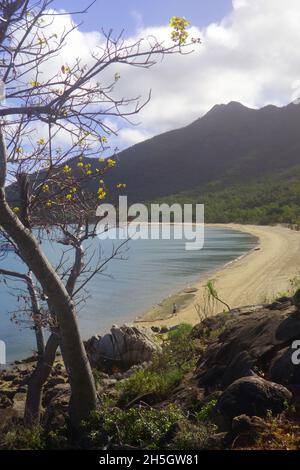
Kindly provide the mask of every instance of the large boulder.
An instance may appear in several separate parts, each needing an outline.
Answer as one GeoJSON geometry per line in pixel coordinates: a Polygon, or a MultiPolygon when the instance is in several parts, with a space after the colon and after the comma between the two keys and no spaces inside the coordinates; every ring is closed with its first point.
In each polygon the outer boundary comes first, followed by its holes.
{"type": "Polygon", "coordinates": [[[265,305],[252,305],[233,309],[228,312],[224,312],[211,316],[209,316],[204,319],[198,324],[195,325],[190,335],[195,339],[212,336],[210,334],[215,334],[221,331],[227,325],[229,321],[234,320],[241,317],[241,315],[249,315],[262,309],[265,305]]]}
{"type": "Polygon", "coordinates": [[[15,411],[18,418],[22,419],[24,415],[25,409],[26,400],[27,394],[25,393],[16,393],[14,397],[12,408],[15,411]]]}
{"type": "Polygon", "coordinates": [[[261,372],[270,379],[285,385],[300,385],[300,378],[299,367],[293,364],[291,358],[292,353],[291,346],[293,341],[300,338],[300,309],[284,298],[269,306],[249,307],[218,315],[215,320],[208,320],[194,331],[194,335],[205,334],[209,339],[211,327],[213,333],[212,338],[208,347],[200,359],[197,368],[197,375],[200,387],[204,387],[208,390],[218,388],[224,389],[233,382],[242,377],[247,377],[261,372]]]}
{"type": "Polygon", "coordinates": [[[299,386],[300,382],[300,366],[292,363],[291,357],[295,351],[292,347],[288,346],[278,352],[272,360],[270,366],[269,372],[269,376],[270,380],[280,383],[284,385],[293,386],[299,386]]]}
{"type": "Polygon", "coordinates": [[[263,379],[259,377],[246,377],[235,381],[225,390],[219,398],[216,405],[215,411],[221,415],[227,423],[231,423],[232,419],[243,414],[250,416],[265,416],[269,410],[275,414],[282,412],[292,399],[292,393],[283,386],[263,379]]]}
{"type": "Polygon", "coordinates": [[[95,336],[87,341],[85,345],[89,359],[91,363],[92,367],[108,370],[114,369],[126,370],[135,365],[151,361],[154,355],[161,352],[161,348],[157,341],[155,336],[150,329],[139,327],[124,325],[120,327],[116,326],[112,327],[110,333],[100,337],[95,336]]]}

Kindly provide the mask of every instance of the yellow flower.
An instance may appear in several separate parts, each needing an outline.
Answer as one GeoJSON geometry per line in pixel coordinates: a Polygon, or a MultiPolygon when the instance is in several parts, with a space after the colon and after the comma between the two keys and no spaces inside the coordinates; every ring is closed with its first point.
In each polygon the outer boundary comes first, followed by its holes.
{"type": "Polygon", "coordinates": [[[81,162],[78,162],[77,165],[77,167],[81,168],[85,165],[81,162]]]}
{"type": "Polygon", "coordinates": [[[171,38],[174,42],[178,42],[181,45],[185,43],[188,37],[188,33],[185,29],[191,24],[183,17],[173,16],[170,21],[170,25],[173,29],[172,33],[171,34],[171,38]]]}
{"type": "Polygon", "coordinates": [[[102,179],[100,180],[99,181],[100,184],[104,184],[104,180],[102,179]]]}
{"type": "Polygon", "coordinates": [[[107,142],[107,138],[105,136],[101,136],[103,137],[100,137],[100,141],[103,143],[106,143],[107,142]]]}
{"type": "Polygon", "coordinates": [[[38,140],[37,143],[39,145],[44,145],[45,144],[45,140],[42,138],[38,140]]]}
{"type": "Polygon", "coordinates": [[[22,147],[17,147],[16,150],[17,153],[22,153],[23,150],[22,147]]]}
{"type": "Polygon", "coordinates": [[[91,164],[88,164],[84,165],[85,169],[89,169],[91,166],[91,164]]]}
{"type": "Polygon", "coordinates": [[[101,187],[97,189],[99,190],[97,191],[99,195],[100,194],[104,192],[104,191],[105,190],[101,187]]]}
{"type": "Polygon", "coordinates": [[[90,170],[89,170],[85,173],[89,176],[92,175],[92,171],[90,170]]]}
{"type": "Polygon", "coordinates": [[[71,199],[72,201],[72,194],[67,194],[66,197],[66,199],[70,201],[71,199]]]}
{"type": "Polygon", "coordinates": [[[78,160],[81,161],[83,160],[83,156],[79,156],[78,160]]]}
{"type": "Polygon", "coordinates": [[[74,193],[78,192],[77,191],[77,189],[78,188],[75,187],[71,188],[71,192],[74,193]]]}
{"type": "Polygon", "coordinates": [[[181,30],[187,28],[190,24],[190,22],[184,17],[173,16],[170,20],[170,27],[181,30]]]}
{"type": "Polygon", "coordinates": [[[19,207],[15,207],[12,209],[15,214],[19,213],[20,212],[20,208],[19,207]]]}
{"type": "Polygon", "coordinates": [[[43,192],[49,192],[49,185],[47,184],[43,184],[42,189],[43,192]]]}
{"type": "Polygon", "coordinates": [[[98,161],[100,162],[104,162],[106,160],[103,158],[99,158],[98,161]]]}
{"type": "Polygon", "coordinates": [[[29,85],[31,85],[33,87],[37,87],[41,85],[41,83],[37,81],[34,80],[30,80],[32,81],[29,81],[29,85]]]}
{"type": "Polygon", "coordinates": [[[69,165],[65,165],[63,168],[64,173],[70,173],[72,171],[70,166],[69,165]]]}
{"type": "Polygon", "coordinates": [[[70,68],[68,66],[62,65],[61,69],[62,73],[66,74],[64,73],[70,73],[70,68]]]}
{"type": "Polygon", "coordinates": [[[49,200],[48,200],[46,204],[46,207],[51,208],[53,204],[53,201],[49,200]]]}
{"type": "Polygon", "coordinates": [[[104,191],[105,192],[101,192],[98,196],[99,201],[100,200],[103,200],[105,197],[107,193],[104,191]]]}
{"type": "Polygon", "coordinates": [[[38,43],[39,45],[43,45],[43,44],[47,43],[46,39],[40,38],[38,38],[38,43]]]}
{"type": "Polygon", "coordinates": [[[110,158],[107,160],[107,162],[109,167],[114,167],[116,165],[116,161],[110,158]]]}

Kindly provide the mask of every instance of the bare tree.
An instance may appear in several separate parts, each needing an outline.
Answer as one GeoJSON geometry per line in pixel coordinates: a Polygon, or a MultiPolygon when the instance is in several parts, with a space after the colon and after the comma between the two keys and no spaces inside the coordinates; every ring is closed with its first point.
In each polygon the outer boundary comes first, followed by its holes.
{"type": "Polygon", "coordinates": [[[66,14],[52,10],[53,0],[1,0],[0,5],[0,77],[6,88],[6,101],[0,110],[0,227],[15,246],[19,256],[28,268],[27,287],[32,287],[30,279],[34,276],[45,299],[55,324],[29,388],[27,415],[33,423],[38,419],[42,386],[49,373],[59,343],[71,386],[70,414],[71,422],[77,426],[96,406],[96,390],[91,370],[79,331],[74,298],[101,266],[90,272],[85,271],[83,241],[95,236],[95,228],[90,226],[92,212],[96,202],[105,199],[108,191],[102,177],[117,164],[116,158],[100,159],[98,168],[92,170],[89,158],[102,155],[107,148],[107,140],[115,132],[106,118],[127,119],[140,111],[150,99],[150,95],[143,102],[139,97],[117,98],[115,92],[120,76],[116,68],[124,65],[140,68],[151,68],[161,56],[177,53],[183,53],[187,44],[187,21],[182,18],[171,18],[172,43],[164,44],[152,36],[130,43],[120,35],[115,38],[112,32],[102,34],[102,39],[85,64],[80,58],[61,64],[60,57],[77,26],[73,24],[56,30],[56,19],[66,14]],[[72,248],[75,254],[73,263],[65,269],[53,266],[45,254],[36,231],[37,226],[47,231],[65,246],[72,248]],[[96,196],[85,191],[87,180],[100,178],[96,196]],[[78,279],[85,274],[86,278],[77,286],[78,279]],[[12,182],[9,192],[6,186],[12,182]]]}
{"type": "MultiPolygon", "coordinates": [[[[20,327],[28,327],[34,330],[36,339],[37,365],[28,381],[28,389],[25,410],[25,424],[31,426],[39,423],[40,417],[43,387],[51,372],[56,356],[56,352],[60,343],[59,329],[55,312],[51,311],[43,292],[36,286],[30,272],[25,273],[0,268],[0,275],[5,279],[11,279],[18,281],[18,285],[13,284],[11,292],[22,304],[20,308],[13,312],[12,319],[20,327]],[[45,345],[44,329],[50,333],[45,345]],[[25,289],[19,286],[20,281],[25,285],[25,289]]],[[[85,231],[81,227],[76,236],[74,223],[72,226],[67,228],[62,227],[65,238],[60,242],[69,249],[63,252],[55,268],[62,280],[66,279],[66,287],[69,294],[76,306],[85,302],[87,293],[86,288],[89,282],[98,274],[102,274],[109,262],[113,259],[125,259],[123,250],[128,240],[125,240],[115,247],[113,246],[111,252],[103,256],[100,250],[90,249],[84,249],[84,242],[96,236],[96,225],[87,225],[85,231]],[[69,245],[75,252],[74,261],[71,260],[69,245]]],[[[12,242],[8,238],[8,242],[13,246],[12,242]]],[[[40,233],[45,236],[45,230],[40,233]]],[[[18,255],[17,248],[15,254],[18,255]]]]}

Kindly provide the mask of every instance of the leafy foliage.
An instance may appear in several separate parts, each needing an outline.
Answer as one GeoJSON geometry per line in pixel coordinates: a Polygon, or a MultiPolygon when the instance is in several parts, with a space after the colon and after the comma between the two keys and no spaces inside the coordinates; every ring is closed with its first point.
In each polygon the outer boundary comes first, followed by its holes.
{"type": "Polygon", "coordinates": [[[127,402],[139,395],[151,392],[155,393],[160,398],[166,397],[169,391],[181,381],[185,373],[191,369],[195,363],[195,344],[190,337],[192,326],[188,324],[181,324],[178,328],[168,333],[168,338],[163,347],[162,353],[155,358],[150,366],[135,373],[119,385],[123,393],[123,399],[127,402]]]}
{"type": "Polygon", "coordinates": [[[217,402],[215,399],[210,401],[205,405],[203,406],[199,412],[197,412],[196,417],[198,421],[205,422],[209,421],[209,420],[211,417],[212,412],[217,402]]]}
{"type": "Polygon", "coordinates": [[[300,167],[296,167],[286,172],[280,172],[266,178],[238,185],[226,185],[215,182],[198,189],[191,191],[179,193],[175,195],[164,198],[159,202],[178,203],[188,203],[192,204],[201,203],[205,205],[205,222],[229,223],[232,222],[242,223],[265,224],[273,224],[280,223],[300,225],[300,167]]]}
{"type": "Polygon", "coordinates": [[[158,449],[161,440],[173,424],[180,420],[185,418],[180,408],[174,405],[170,405],[164,409],[142,408],[132,408],[128,410],[122,410],[118,408],[112,408],[104,407],[92,413],[90,420],[83,424],[83,429],[92,448],[101,448],[105,439],[110,438],[108,439],[121,445],[125,443],[132,446],[142,446],[149,449],[158,449]]]}
{"type": "Polygon", "coordinates": [[[175,343],[178,339],[179,341],[181,340],[191,333],[193,326],[189,324],[185,323],[182,323],[176,328],[175,329],[168,332],[168,338],[170,342],[175,343]]]}
{"type": "Polygon", "coordinates": [[[9,450],[41,450],[45,448],[45,444],[43,436],[43,429],[39,426],[35,426],[31,428],[27,428],[22,425],[17,425],[17,424],[5,432],[1,433],[0,438],[0,449],[9,450]]]}
{"type": "Polygon", "coordinates": [[[163,397],[167,395],[169,390],[180,382],[183,376],[182,371],[174,367],[170,367],[162,373],[161,371],[157,372],[151,369],[153,368],[139,370],[125,381],[120,384],[120,389],[122,390],[125,401],[129,401],[136,396],[152,392],[157,394],[158,396],[163,397]]]}
{"type": "Polygon", "coordinates": [[[216,432],[216,426],[212,424],[199,425],[197,426],[193,425],[189,422],[186,422],[181,425],[181,429],[179,431],[168,446],[168,450],[194,450],[205,449],[206,445],[207,439],[216,432]]]}

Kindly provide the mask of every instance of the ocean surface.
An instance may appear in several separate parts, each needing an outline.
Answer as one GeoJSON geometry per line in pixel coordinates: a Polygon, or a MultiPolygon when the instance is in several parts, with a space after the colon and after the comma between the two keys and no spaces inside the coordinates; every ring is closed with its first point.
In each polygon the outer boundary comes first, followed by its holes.
{"type": "MultiPolygon", "coordinates": [[[[186,286],[191,285],[201,277],[242,255],[254,247],[257,240],[250,235],[232,230],[220,228],[205,228],[205,240],[203,249],[198,251],[185,251],[185,240],[172,239],[168,240],[130,240],[117,258],[108,263],[104,272],[96,277],[88,284],[85,303],[78,303],[78,315],[82,334],[85,339],[94,334],[107,332],[112,325],[132,321],[136,316],[168,296],[186,286]]],[[[9,281],[5,282],[2,277],[0,285],[0,339],[6,343],[7,363],[30,356],[34,350],[34,335],[27,321],[23,321],[19,324],[11,320],[13,315],[23,309],[24,303],[22,296],[22,283],[9,281]]],[[[118,246],[119,242],[107,240],[101,242],[97,239],[86,247],[92,263],[96,263],[100,256],[103,261],[110,255],[113,246],[118,246]]],[[[45,241],[44,248],[53,264],[57,264],[61,256],[62,246],[45,241]]],[[[6,259],[1,260],[1,268],[25,271],[14,253],[7,253],[6,259]]],[[[25,320],[26,316],[20,316],[25,320]]]]}

